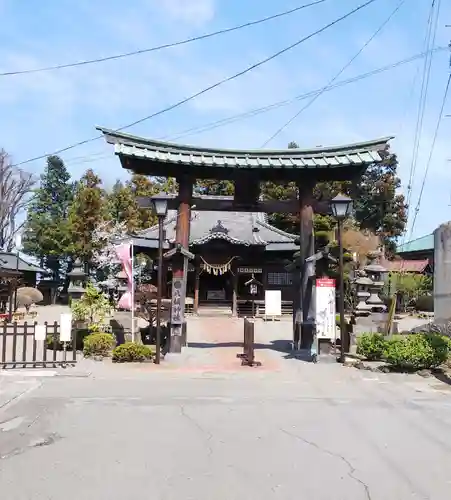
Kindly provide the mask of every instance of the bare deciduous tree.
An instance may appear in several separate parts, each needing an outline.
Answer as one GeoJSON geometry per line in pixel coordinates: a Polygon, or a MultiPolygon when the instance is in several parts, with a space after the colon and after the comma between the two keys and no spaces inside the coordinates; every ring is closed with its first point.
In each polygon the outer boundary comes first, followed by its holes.
{"type": "Polygon", "coordinates": [[[21,220],[21,216],[26,208],[36,181],[34,176],[13,165],[8,154],[2,148],[0,151],[0,249],[7,251],[11,251],[14,246],[16,236],[20,231],[24,224],[25,220],[21,220]]]}

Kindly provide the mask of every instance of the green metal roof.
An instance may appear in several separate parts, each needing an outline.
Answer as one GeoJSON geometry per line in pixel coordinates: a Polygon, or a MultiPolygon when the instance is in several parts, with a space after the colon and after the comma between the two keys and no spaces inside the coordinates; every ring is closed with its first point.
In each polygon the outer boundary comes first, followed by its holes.
{"type": "Polygon", "coordinates": [[[130,157],[161,163],[187,165],[203,167],[283,169],[308,169],[346,167],[369,165],[381,161],[380,151],[384,150],[392,136],[370,141],[334,147],[319,147],[311,149],[259,150],[239,150],[204,148],[155,140],[147,139],[99,127],[98,128],[105,136],[107,142],[114,145],[116,155],[130,157]]]}
{"type": "Polygon", "coordinates": [[[424,236],[405,243],[397,247],[397,253],[406,253],[426,251],[430,251],[434,250],[434,237],[433,233],[428,235],[424,236]]]}

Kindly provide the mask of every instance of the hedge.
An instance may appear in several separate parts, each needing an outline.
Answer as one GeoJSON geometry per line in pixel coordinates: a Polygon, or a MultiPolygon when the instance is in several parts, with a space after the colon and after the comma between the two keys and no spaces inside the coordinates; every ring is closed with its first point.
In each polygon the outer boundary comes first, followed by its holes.
{"type": "Polygon", "coordinates": [[[451,351],[451,340],[440,335],[420,332],[406,335],[399,335],[388,339],[377,333],[366,333],[361,335],[357,340],[357,353],[363,356],[368,360],[382,360],[393,367],[395,370],[404,371],[413,371],[417,370],[435,368],[446,362],[449,359],[451,351]]]}
{"type": "Polygon", "coordinates": [[[98,357],[105,357],[110,355],[112,350],[116,344],[116,340],[112,334],[104,333],[94,333],[85,337],[84,340],[83,353],[85,357],[89,357],[93,356],[98,357]]]}
{"type": "Polygon", "coordinates": [[[147,360],[151,360],[153,357],[153,353],[152,349],[148,346],[142,344],[138,344],[131,342],[127,342],[118,346],[113,350],[112,354],[112,358],[113,362],[143,362],[147,360]]]}

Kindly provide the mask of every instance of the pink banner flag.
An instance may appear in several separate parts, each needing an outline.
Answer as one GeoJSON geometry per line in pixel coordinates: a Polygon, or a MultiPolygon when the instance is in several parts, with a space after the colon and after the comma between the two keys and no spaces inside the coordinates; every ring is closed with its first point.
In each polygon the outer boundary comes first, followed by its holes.
{"type": "Polygon", "coordinates": [[[132,298],[133,276],[132,262],[131,251],[131,244],[124,244],[116,247],[116,253],[121,263],[128,280],[128,291],[123,294],[118,303],[118,307],[122,309],[128,310],[132,310],[132,298]]]}

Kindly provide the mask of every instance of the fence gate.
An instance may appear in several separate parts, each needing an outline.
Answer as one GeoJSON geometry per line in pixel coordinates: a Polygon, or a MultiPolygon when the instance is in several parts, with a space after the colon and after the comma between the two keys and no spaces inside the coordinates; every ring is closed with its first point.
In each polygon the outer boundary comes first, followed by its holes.
{"type": "Polygon", "coordinates": [[[51,323],[45,323],[46,335],[46,340],[35,340],[35,325],[38,323],[10,323],[2,322],[0,326],[0,369],[27,368],[35,368],[60,367],[73,366],[77,361],[77,338],[75,329],[72,332],[72,337],[71,342],[60,342],[60,326],[57,322],[51,323]]]}

